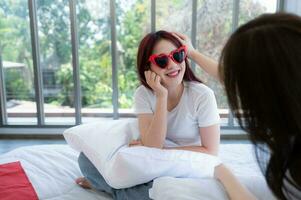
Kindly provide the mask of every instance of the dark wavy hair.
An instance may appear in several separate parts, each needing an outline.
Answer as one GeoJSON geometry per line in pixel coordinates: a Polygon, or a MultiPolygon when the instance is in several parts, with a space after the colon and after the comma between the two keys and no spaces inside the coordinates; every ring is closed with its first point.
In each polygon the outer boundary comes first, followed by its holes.
{"type": "MultiPolygon", "coordinates": [[[[181,42],[169,32],[161,30],[159,31],[147,34],[141,41],[138,49],[137,58],[137,70],[140,83],[149,89],[152,90],[148,85],[145,78],[144,72],[148,70],[149,70],[150,66],[149,57],[153,54],[153,50],[156,44],[160,41],[164,39],[169,41],[175,45],[177,47],[178,47],[182,46],[181,42]]],[[[193,71],[191,70],[189,62],[187,58],[185,59],[186,69],[184,75],[183,80],[188,81],[194,81],[202,83],[202,81],[194,75],[193,71]]]]}
{"type": "Polygon", "coordinates": [[[282,13],[264,14],[240,27],[233,33],[223,49],[220,59],[219,70],[221,80],[224,84],[230,107],[235,114],[242,129],[249,133],[249,137],[255,146],[257,160],[261,168],[265,175],[268,185],[276,196],[281,199],[288,199],[295,194],[291,192],[293,188],[301,193],[301,76],[301,18],[297,15],[282,13]]]}

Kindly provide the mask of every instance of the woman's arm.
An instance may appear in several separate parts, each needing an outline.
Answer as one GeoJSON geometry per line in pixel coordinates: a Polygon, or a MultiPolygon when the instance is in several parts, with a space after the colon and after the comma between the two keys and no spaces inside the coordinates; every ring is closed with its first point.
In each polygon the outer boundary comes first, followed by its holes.
{"type": "Polygon", "coordinates": [[[156,110],[155,108],[154,114],[139,114],[138,117],[139,129],[141,137],[141,141],[143,145],[148,147],[163,148],[167,130],[167,97],[158,97],[156,103],[156,110]]]}
{"type": "Polygon", "coordinates": [[[210,154],[214,155],[218,155],[218,152],[220,140],[220,128],[218,124],[217,124],[215,125],[214,125],[206,127],[202,127],[199,129],[200,133],[201,140],[202,142],[202,146],[193,146],[173,147],[169,147],[171,148],[166,147],[165,149],[172,149],[185,150],[198,152],[210,154]]]}
{"type": "Polygon", "coordinates": [[[155,110],[153,114],[139,114],[138,117],[139,129],[141,137],[141,141],[143,145],[148,147],[163,148],[167,130],[167,100],[168,92],[165,87],[161,85],[160,80],[161,80],[160,76],[155,73],[151,71],[146,71],[145,74],[146,80],[148,84],[153,90],[155,94],[156,98],[156,105],[155,110]]]}
{"type": "Polygon", "coordinates": [[[242,200],[240,199],[247,200],[256,200],[257,198],[245,188],[245,186],[241,184],[237,178],[235,176],[225,165],[222,164],[215,167],[214,177],[222,183],[228,195],[231,200],[242,200]]]}
{"type": "Polygon", "coordinates": [[[179,147],[166,147],[162,148],[165,149],[169,150],[167,149],[183,150],[191,151],[196,152],[205,153],[214,155],[216,154],[212,154],[214,153],[208,151],[208,149],[202,146],[181,146],[179,147]]]}
{"type": "Polygon", "coordinates": [[[216,61],[209,57],[201,53],[194,49],[190,51],[189,57],[193,60],[194,60],[197,65],[198,65],[205,71],[210,75],[214,77],[215,79],[219,80],[218,69],[218,64],[216,61]]]}
{"type": "Polygon", "coordinates": [[[193,47],[191,42],[188,36],[185,35],[180,33],[173,33],[173,34],[183,45],[187,46],[188,50],[188,57],[195,61],[200,67],[210,75],[219,80],[218,69],[218,64],[216,61],[209,57],[199,52],[193,47]]]}

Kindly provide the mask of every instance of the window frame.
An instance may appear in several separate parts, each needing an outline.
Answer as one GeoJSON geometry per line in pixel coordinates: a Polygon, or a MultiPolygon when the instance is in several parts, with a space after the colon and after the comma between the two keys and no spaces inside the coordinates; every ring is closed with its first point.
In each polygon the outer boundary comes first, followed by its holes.
{"type": "MultiPolygon", "coordinates": [[[[116,25],[115,0],[110,0],[110,13],[111,35],[112,83],[113,94],[112,95],[112,101],[113,107],[112,112],[90,113],[82,110],[81,95],[81,88],[79,76],[79,59],[78,50],[79,50],[76,13],[76,0],[69,0],[71,34],[72,52],[73,80],[74,85],[75,113],[69,113],[70,117],[75,117],[75,124],[71,125],[53,125],[45,124],[44,99],[43,94],[42,71],[40,66],[39,43],[37,20],[37,15],[36,0],[27,0],[28,2],[32,51],[34,73],[35,97],[37,109],[37,113],[32,113],[32,117],[36,116],[37,120],[37,125],[14,125],[6,123],[9,116],[15,116],[7,113],[6,106],[6,95],[2,59],[0,51],[0,106],[1,112],[0,119],[0,133],[2,132],[1,128],[65,128],[77,125],[82,124],[82,117],[101,117],[117,119],[122,118],[131,118],[135,117],[135,114],[129,110],[118,108],[118,99],[117,56],[117,44],[116,25]]],[[[197,0],[193,0],[192,5],[192,24],[191,39],[193,44],[196,45],[197,25],[197,0]]],[[[231,129],[229,130],[239,129],[239,127],[235,125],[235,120],[232,113],[228,109],[228,112],[220,112],[220,117],[229,119],[226,126],[221,126],[222,129],[231,129]]],[[[238,26],[240,0],[233,0],[232,33],[238,26]]],[[[156,0],[151,0],[151,4],[150,8],[151,12],[151,30],[156,31],[156,0]]],[[[284,11],[287,6],[286,3],[289,3],[285,0],[277,0],[277,11],[284,11]]],[[[192,68],[195,69],[195,63],[192,63],[192,68]]]]}

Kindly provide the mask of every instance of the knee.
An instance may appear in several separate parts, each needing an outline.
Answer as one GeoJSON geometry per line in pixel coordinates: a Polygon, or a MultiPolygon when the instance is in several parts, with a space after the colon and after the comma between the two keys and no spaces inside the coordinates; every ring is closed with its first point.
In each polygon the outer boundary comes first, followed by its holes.
{"type": "Polygon", "coordinates": [[[79,155],[78,160],[78,162],[80,166],[87,162],[87,158],[82,151],[79,155]]]}
{"type": "Polygon", "coordinates": [[[79,155],[78,160],[79,167],[83,175],[86,176],[89,171],[90,171],[91,165],[93,166],[90,161],[85,155],[85,154],[81,152],[79,155]]]}

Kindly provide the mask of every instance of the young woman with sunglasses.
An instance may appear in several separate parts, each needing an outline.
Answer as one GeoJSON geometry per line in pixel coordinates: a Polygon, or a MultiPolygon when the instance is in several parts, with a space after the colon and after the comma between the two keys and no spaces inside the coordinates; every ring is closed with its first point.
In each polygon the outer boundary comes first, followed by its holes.
{"type": "MultiPolygon", "coordinates": [[[[213,91],[206,86],[195,76],[190,68],[187,56],[187,47],[182,45],[180,41],[170,33],[165,31],[159,31],[145,36],[139,46],[137,58],[137,68],[138,74],[141,84],[135,94],[135,111],[138,117],[139,128],[142,140],[130,142],[129,146],[141,145],[163,149],[175,149],[206,153],[214,155],[218,155],[218,149],[220,140],[219,115],[213,91]]],[[[138,199],[140,200],[149,199],[149,194],[148,190],[152,187],[152,182],[147,183],[130,188],[117,190],[110,187],[84,154],[80,154],[79,161],[80,169],[85,177],[77,179],[77,183],[87,188],[92,188],[110,193],[114,199],[138,199]]]]}
{"type": "MultiPolygon", "coordinates": [[[[241,26],[235,31],[227,42],[222,52],[219,65],[212,59],[196,51],[187,36],[177,33],[173,33],[182,43],[188,47],[188,56],[206,71],[224,84],[230,107],[238,119],[241,128],[246,131],[255,147],[256,156],[261,168],[265,175],[267,183],[274,194],[278,199],[301,199],[301,93],[301,17],[291,14],[277,13],[263,15],[241,26]]],[[[215,169],[215,177],[222,182],[228,192],[230,199],[256,199],[253,195],[245,189],[227,167],[222,164],[215,169]]]]}
{"type": "MultiPolygon", "coordinates": [[[[218,151],[219,141],[220,136],[219,131],[219,116],[213,91],[206,86],[195,76],[190,68],[187,56],[187,47],[182,45],[171,33],[164,31],[147,34],[141,42],[139,47],[137,63],[139,77],[141,85],[137,90],[135,94],[135,111],[138,115],[139,127],[141,135],[141,141],[137,142],[145,146],[160,148],[170,148],[187,150],[212,154],[216,155],[218,151]],[[167,147],[164,144],[166,140],[175,143],[174,147],[167,147]]],[[[130,145],[136,145],[135,140],[130,145]]]]}

